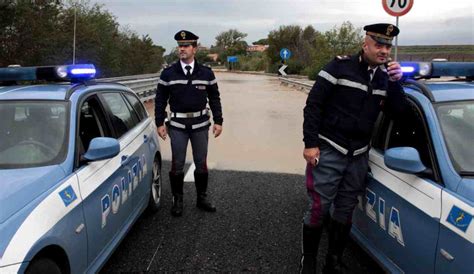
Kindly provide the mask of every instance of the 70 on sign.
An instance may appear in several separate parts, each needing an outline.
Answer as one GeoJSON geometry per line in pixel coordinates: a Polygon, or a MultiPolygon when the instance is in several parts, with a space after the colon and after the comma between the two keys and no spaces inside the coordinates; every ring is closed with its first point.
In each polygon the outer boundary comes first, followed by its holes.
{"type": "Polygon", "coordinates": [[[389,14],[393,16],[402,16],[409,12],[413,5],[414,1],[415,0],[382,0],[382,4],[385,11],[389,14]]]}
{"type": "MultiPolygon", "coordinates": [[[[398,5],[400,8],[404,8],[408,3],[408,0],[398,0],[398,5]]],[[[395,7],[395,2],[396,4],[397,0],[392,0],[391,4],[390,5],[391,8],[395,7]]]]}

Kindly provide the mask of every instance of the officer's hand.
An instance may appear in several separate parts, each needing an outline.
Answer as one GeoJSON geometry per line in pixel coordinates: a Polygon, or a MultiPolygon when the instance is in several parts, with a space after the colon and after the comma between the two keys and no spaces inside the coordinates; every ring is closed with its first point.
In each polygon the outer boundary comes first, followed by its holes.
{"type": "Polygon", "coordinates": [[[314,147],[316,148],[305,148],[303,154],[304,158],[307,162],[313,166],[315,166],[318,164],[320,155],[320,151],[319,147],[314,147]]]}
{"type": "Polygon", "coordinates": [[[402,72],[400,65],[398,62],[389,62],[388,64],[387,71],[389,76],[389,80],[392,81],[397,81],[401,79],[403,75],[402,72]]]}
{"type": "Polygon", "coordinates": [[[165,125],[161,125],[163,126],[159,126],[157,129],[157,132],[160,137],[164,140],[166,140],[167,132],[167,130],[165,125]]]}
{"type": "Polygon", "coordinates": [[[213,126],[213,133],[216,139],[222,132],[222,130],[223,130],[221,125],[215,124],[213,126]]]}

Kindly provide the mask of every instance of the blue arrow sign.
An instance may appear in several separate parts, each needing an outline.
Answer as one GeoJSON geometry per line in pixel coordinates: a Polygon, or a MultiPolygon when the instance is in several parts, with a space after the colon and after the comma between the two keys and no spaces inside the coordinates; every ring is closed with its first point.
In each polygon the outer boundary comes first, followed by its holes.
{"type": "Polygon", "coordinates": [[[227,61],[230,63],[234,62],[232,63],[238,62],[238,57],[236,56],[227,56],[227,61]]]}
{"type": "Polygon", "coordinates": [[[291,56],[291,51],[286,48],[282,48],[280,51],[280,57],[284,60],[286,60],[290,58],[291,56]]]}

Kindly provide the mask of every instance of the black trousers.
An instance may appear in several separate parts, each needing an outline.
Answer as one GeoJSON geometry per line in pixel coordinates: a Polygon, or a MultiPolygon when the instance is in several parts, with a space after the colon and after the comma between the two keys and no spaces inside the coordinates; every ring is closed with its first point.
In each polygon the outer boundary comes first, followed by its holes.
{"type": "Polygon", "coordinates": [[[170,137],[172,153],[172,163],[171,172],[175,174],[183,173],[186,157],[188,142],[191,141],[193,160],[196,167],[196,172],[201,173],[207,173],[207,158],[209,133],[209,127],[196,131],[190,131],[177,129],[172,127],[168,127],[168,132],[170,137]]]}

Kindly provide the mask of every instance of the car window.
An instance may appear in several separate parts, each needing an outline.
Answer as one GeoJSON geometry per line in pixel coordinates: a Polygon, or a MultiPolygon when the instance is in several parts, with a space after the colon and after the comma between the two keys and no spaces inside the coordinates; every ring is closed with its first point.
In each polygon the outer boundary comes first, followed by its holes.
{"type": "Polygon", "coordinates": [[[17,168],[48,165],[59,163],[64,156],[67,145],[67,102],[45,101],[7,101],[0,104],[0,167],[5,168],[17,168]]]}
{"type": "Polygon", "coordinates": [[[133,95],[128,93],[124,93],[125,96],[128,101],[132,106],[140,120],[141,121],[147,118],[148,116],[148,115],[143,105],[138,99],[137,97],[133,95]]]}
{"type": "Polygon", "coordinates": [[[138,123],[138,119],[129,107],[120,93],[116,93],[103,93],[102,96],[110,111],[112,123],[115,129],[118,138],[134,127],[138,123]]]}
{"type": "MultiPolygon", "coordinates": [[[[377,119],[375,134],[372,139],[372,146],[381,153],[390,148],[397,147],[413,147],[419,152],[422,163],[428,168],[433,170],[433,167],[436,167],[436,163],[433,150],[432,149],[430,137],[426,124],[421,111],[413,102],[409,101],[410,108],[401,116],[395,119],[383,114],[377,119]]],[[[435,171],[429,179],[436,181],[437,176],[435,171]]]]}
{"type": "Polygon", "coordinates": [[[470,145],[466,145],[474,139],[474,101],[466,101],[464,102],[454,102],[437,104],[435,108],[441,127],[442,133],[448,149],[452,163],[457,172],[461,174],[474,172],[474,146],[470,145]]]}
{"type": "Polygon", "coordinates": [[[78,133],[78,142],[79,155],[84,154],[87,150],[92,139],[98,137],[112,137],[110,130],[107,124],[103,110],[96,95],[86,99],[82,104],[80,108],[79,118],[78,133]]]}

